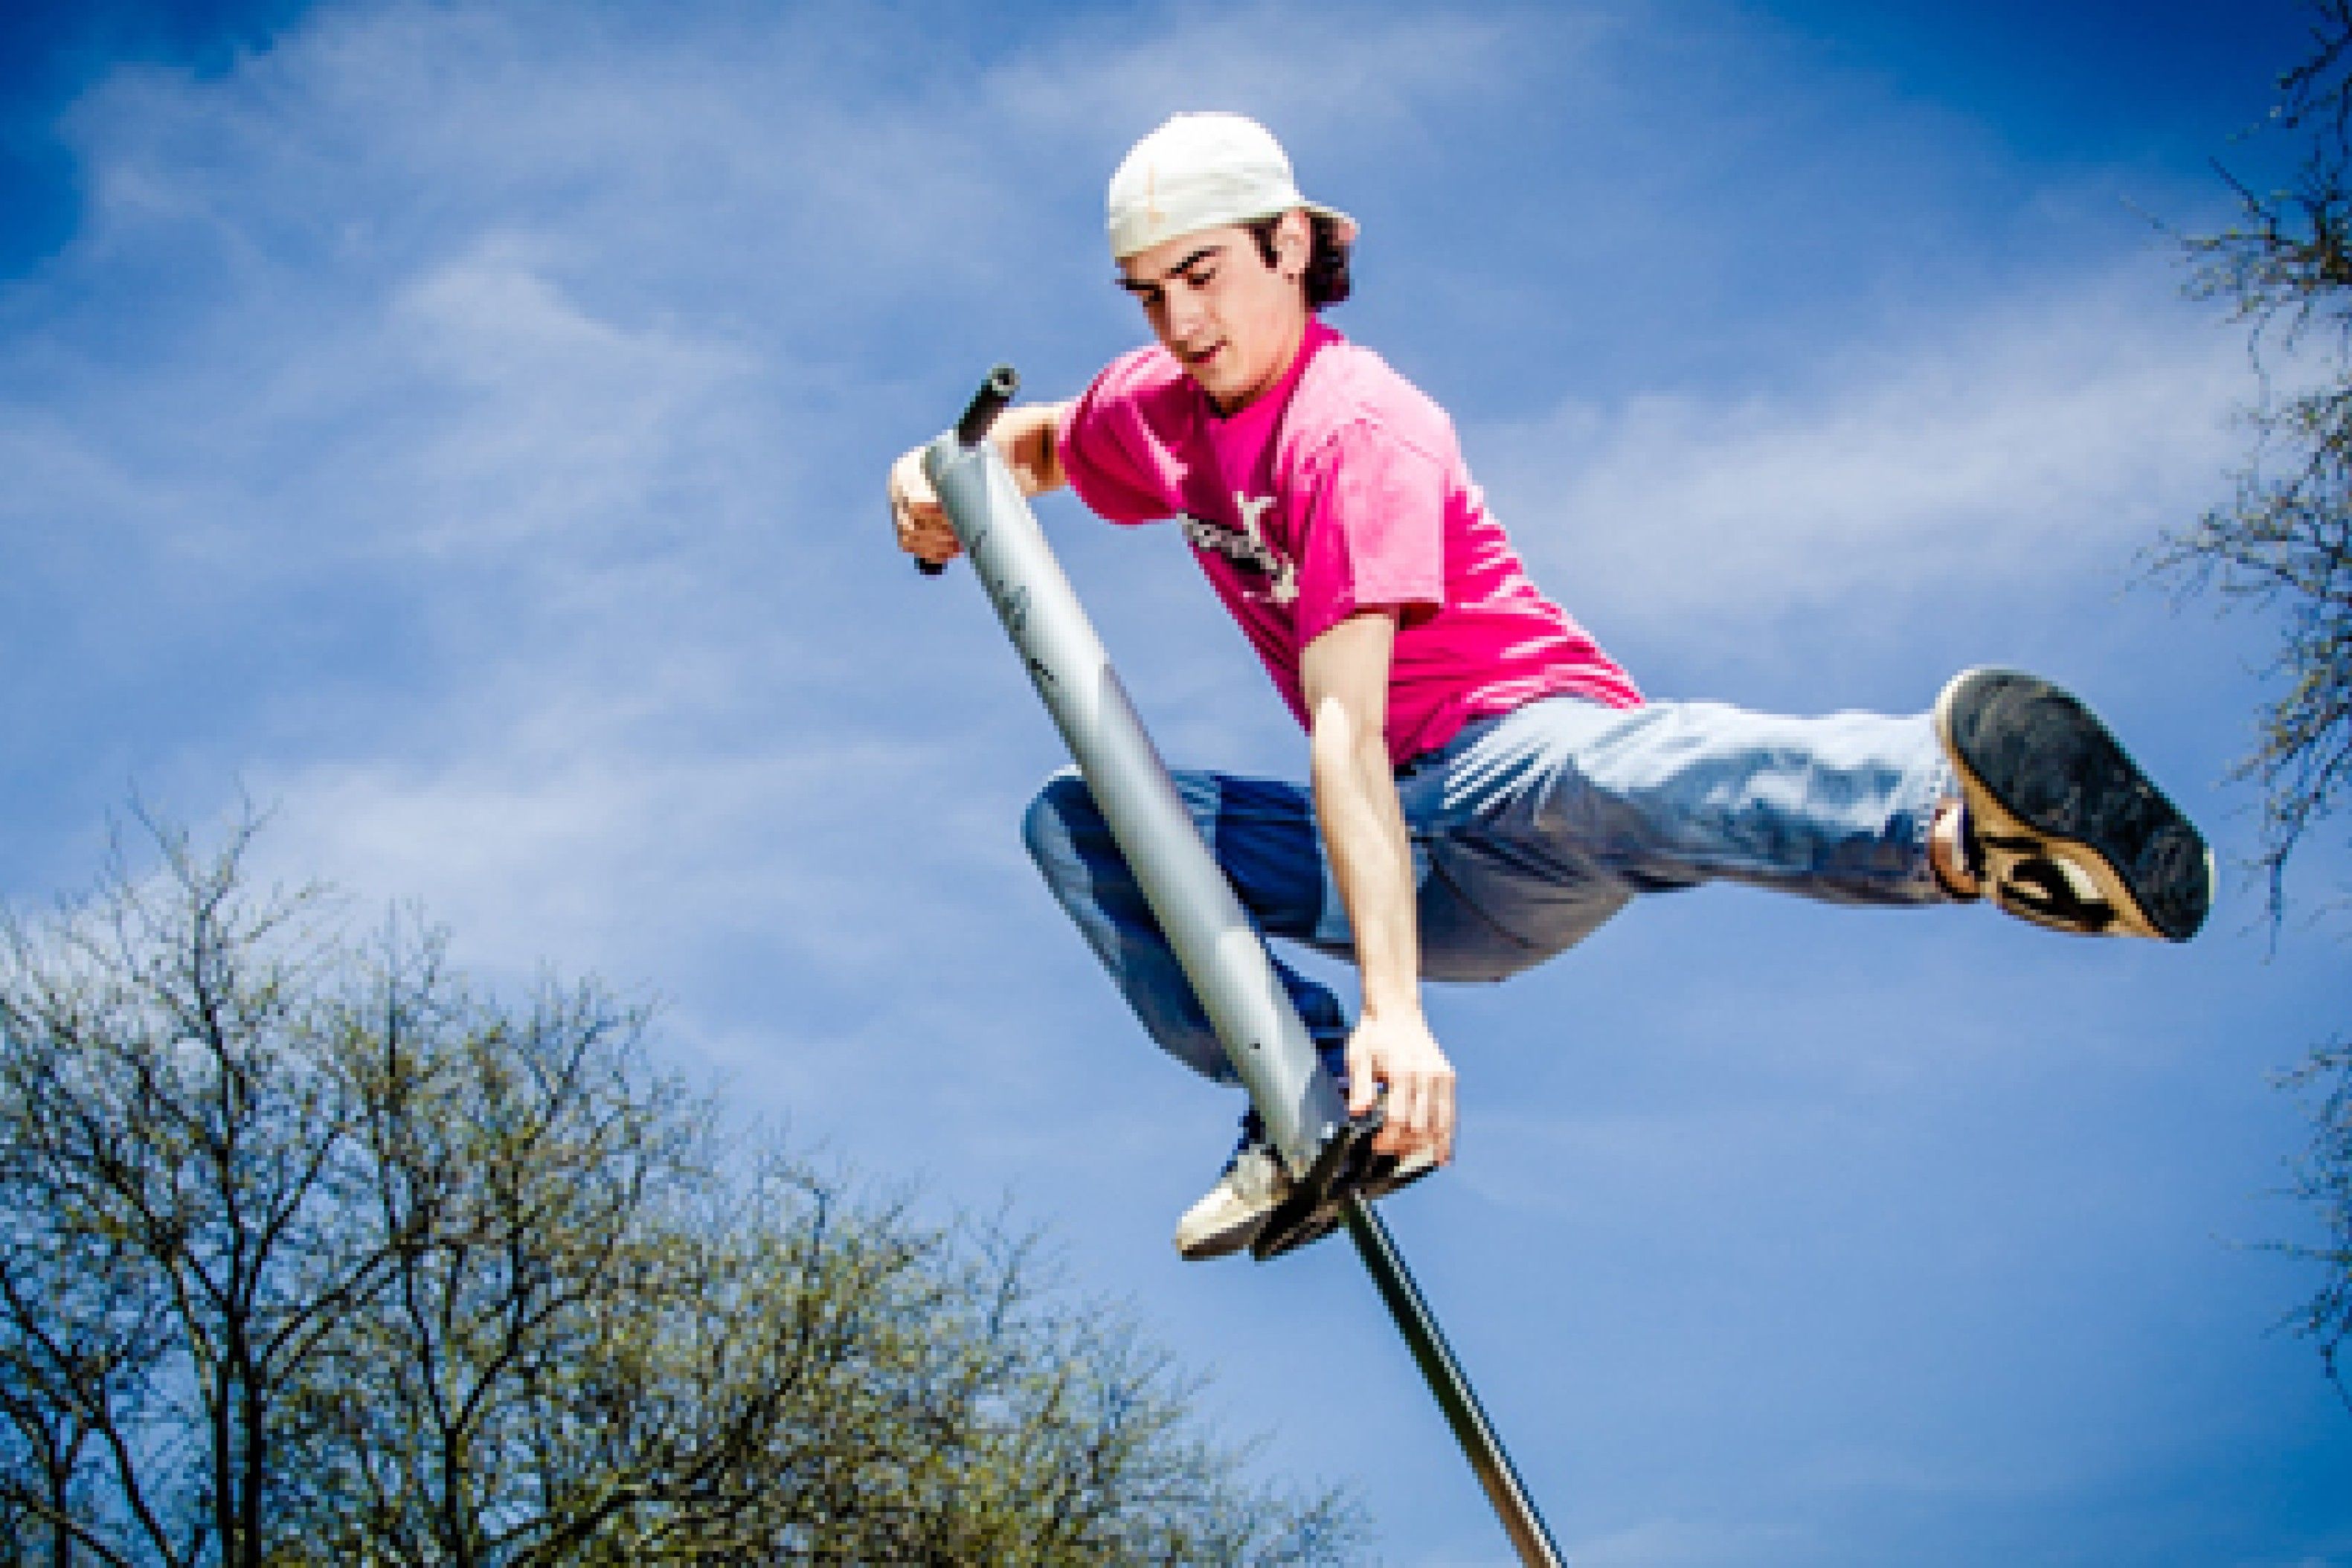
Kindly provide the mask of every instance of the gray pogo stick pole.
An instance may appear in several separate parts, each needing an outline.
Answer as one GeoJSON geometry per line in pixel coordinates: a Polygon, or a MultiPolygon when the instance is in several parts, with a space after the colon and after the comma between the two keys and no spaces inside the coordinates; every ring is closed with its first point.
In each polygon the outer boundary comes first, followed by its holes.
{"type": "MultiPolygon", "coordinates": [[[[925,451],[924,468],[987,595],[1023,660],[1293,1178],[1303,1176],[1346,1120],[1345,1104],[1275,972],[1265,948],[1195,828],[1089,621],[987,431],[1018,387],[1011,367],[998,366],[958,423],[925,451]]],[[[1557,1568],[1564,1562],[1380,1216],[1360,1196],[1349,1194],[1339,1214],[1521,1560],[1533,1568],[1557,1568]]]]}
{"type": "Polygon", "coordinates": [[[972,565],[1063,736],[1282,1157],[1293,1175],[1304,1175],[1326,1139],[1346,1120],[1345,1105],[1235,896],[1200,838],[1077,598],[985,430],[1018,384],[1010,367],[999,367],[956,429],[942,435],[925,454],[925,468],[972,565]]]}

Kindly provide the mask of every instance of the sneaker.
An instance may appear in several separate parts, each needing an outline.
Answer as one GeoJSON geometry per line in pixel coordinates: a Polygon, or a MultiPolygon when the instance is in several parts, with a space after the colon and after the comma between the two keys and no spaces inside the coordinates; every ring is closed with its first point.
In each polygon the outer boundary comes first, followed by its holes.
{"type": "Polygon", "coordinates": [[[2142,773],[2087,708],[2066,692],[2035,677],[2008,670],[1976,669],[1956,676],[1940,693],[1932,714],[1938,739],[1957,772],[1964,803],[1963,838],[1970,870],[1994,902],[2012,915],[2053,929],[2086,934],[2125,934],[2186,942],[2201,927],[2210,907],[2214,880],[2212,858],[2200,833],[2142,773]]]}
{"type": "Polygon", "coordinates": [[[1245,1140],[1225,1166],[1215,1184],[1181,1216],[1174,1237],[1177,1252],[1187,1261],[1208,1260],[1246,1249],[1291,1189],[1292,1182],[1272,1145],[1264,1140],[1245,1140]]]}
{"type": "MultiPolygon", "coordinates": [[[[1208,1260],[1250,1248],[1272,1215],[1290,1194],[1294,1184],[1254,1110],[1244,1116],[1241,1142],[1215,1184],[1181,1216],[1173,1237],[1180,1256],[1188,1261],[1208,1260]]],[[[1401,1158],[1383,1155],[1360,1190],[1366,1198],[1384,1197],[1429,1173],[1436,1165],[1433,1152],[1424,1148],[1401,1158]]]]}

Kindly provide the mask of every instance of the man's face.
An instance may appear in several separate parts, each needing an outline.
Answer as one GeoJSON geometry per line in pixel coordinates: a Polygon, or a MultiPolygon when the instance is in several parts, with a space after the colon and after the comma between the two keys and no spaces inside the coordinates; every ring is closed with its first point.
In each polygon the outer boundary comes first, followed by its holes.
{"type": "Polygon", "coordinates": [[[1164,242],[1121,262],[1121,285],[1138,299],[1157,337],[1222,413],[1232,414],[1274,385],[1288,368],[1303,337],[1307,312],[1298,278],[1312,237],[1303,212],[1286,214],[1276,237],[1276,263],[1267,266],[1252,232],[1238,226],[1205,230],[1164,242]]]}

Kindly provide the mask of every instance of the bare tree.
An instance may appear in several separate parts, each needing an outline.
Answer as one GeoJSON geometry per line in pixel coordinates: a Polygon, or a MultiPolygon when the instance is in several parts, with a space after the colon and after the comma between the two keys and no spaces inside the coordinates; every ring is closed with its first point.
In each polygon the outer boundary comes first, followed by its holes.
{"type": "Polygon", "coordinates": [[[2352,1047],[2337,1044],[2315,1048],[2287,1080],[2290,1087],[2305,1093],[2311,1104],[2312,1131],[2309,1142],[2293,1166],[2292,1194],[2316,1211],[2327,1239],[2317,1246],[2290,1245],[2280,1249],[2322,1266],[2322,1283],[2289,1317],[2294,1329],[2318,1345],[2327,1374],[2348,1404],[2352,1404],[2352,1386],[2346,1378],[2345,1347],[2352,1342],[2352,1047]]]}
{"type": "Polygon", "coordinates": [[[2263,191],[2222,170],[2240,205],[2239,220],[2221,232],[2188,238],[2193,296],[2223,301],[2250,330],[2265,391],[2246,415],[2256,437],[2252,459],[2237,474],[2232,499],[2166,543],[2159,560],[2165,568],[2278,611],[2282,633],[2272,668],[2284,690],[2264,711],[2260,742],[2242,768],[2264,791],[2264,860],[2275,913],[2284,896],[2284,870],[2308,829],[2343,805],[2352,784],[2352,0],[2313,0],[2314,54],[2281,79],[2281,99],[2265,129],[2270,137],[2292,139],[2294,165],[2284,184],[2263,191]]]}
{"type": "Polygon", "coordinates": [[[122,1238],[90,1235],[37,1206],[38,1186],[10,1182],[0,1187],[9,1223],[0,1254],[0,1536],[13,1544],[13,1556],[0,1550],[0,1564],[43,1563],[61,1568],[86,1555],[111,1561],[117,1554],[100,1546],[84,1552],[78,1521],[88,1517],[100,1411],[135,1411],[160,1354],[161,1338],[152,1304],[131,1279],[132,1247],[122,1238]]]}
{"type": "Polygon", "coordinates": [[[238,877],[248,828],[208,858],[174,833],[158,835],[165,872],[142,879],[116,865],[100,897],[31,932],[13,920],[0,927],[0,1163],[10,1222],[5,1294],[18,1434],[50,1469],[47,1496],[16,1496],[97,1561],[259,1568],[268,1555],[268,1520],[285,1417],[330,1331],[379,1287],[385,1259],[348,1220],[361,1175],[355,1106],[332,1062],[333,1013],[306,898],[256,895],[238,877]]]}
{"type": "MultiPolygon", "coordinates": [[[[2281,631],[2271,666],[2280,694],[2263,710],[2258,742],[2241,771],[2262,789],[2264,829],[2262,857],[2273,922],[2284,914],[2287,864],[2311,830],[2340,811],[2352,793],[2352,0],[2310,0],[2312,53],[2280,79],[2280,101],[2248,153],[2284,154],[2285,172],[2274,185],[2223,174],[2239,203],[2237,220],[2223,231],[2188,239],[2192,296],[2223,301],[2249,329],[2263,390],[2246,416],[2256,440],[2230,500],[2166,542],[2158,556],[2163,569],[2274,612],[2281,631]]],[[[2326,1239],[2284,1248],[2321,1265],[2324,1283],[2291,1321],[2317,1344],[2329,1375],[2352,1403],[2340,1359],[2352,1336],[2352,1049],[2341,1041],[2320,1045],[2288,1082],[2313,1097],[2314,1137],[2294,1168],[2294,1191],[2315,1210],[2326,1239]]]]}
{"type": "Polygon", "coordinates": [[[907,1198],[860,1192],[721,1123],[709,1102],[649,1062],[646,1014],[594,985],[542,982],[517,1005],[487,996],[453,971],[439,936],[396,921],[371,943],[346,942],[327,899],[252,886],[247,821],[211,853],[164,829],[158,869],[136,875],[119,858],[93,895],[41,921],[0,923],[0,1523],[16,1526],[0,1563],[492,1568],[714,1563],[1325,1563],[1346,1556],[1358,1534],[1338,1494],[1298,1497],[1249,1478],[1247,1454],[1200,1430],[1191,1388],[1114,1310],[1067,1298],[1027,1239],[960,1220],[922,1222],[907,1198]]]}

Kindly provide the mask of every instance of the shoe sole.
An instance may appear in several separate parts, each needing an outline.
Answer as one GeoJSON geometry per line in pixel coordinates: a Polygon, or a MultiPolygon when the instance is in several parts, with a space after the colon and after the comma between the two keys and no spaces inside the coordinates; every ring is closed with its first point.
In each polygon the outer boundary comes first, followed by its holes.
{"type": "Polygon", "coordinates": [[[1956,767],[1978,841],[1990,850],[2027,850],[2049,844],[2088,853],[2068,860],[2090,876],[2114,915],[2105,926],[2067,922],[2004,906],[2058,929],[2101,930],[2186,942],[2200,928],[2210,911],[2213,879],[2211,855],[2202,837],[2082,703],[2048,681],[2015,671],[1979,668],[1954,677],[1938,697],[1932,717],[1940,742],[1956,767]]]}
{"type": "MultiPolygon", "coordinates": [[[[1289,1180],[1268,1171],[1246,1184],[1253,1187],[1270,1182],[1271,1189],[1254,1199],[1234,1184],[1236,1173],[1231,1167],[1214,1187],[1180,1218],[1173,1239],[1180,1257],[1188,1261],[1204,1261],[1226,1256],[1250,1247],[1289,1192],[1289,1180]]],[[[1265,1158],[1254,1150],[1245,1155],[1237,1153],[1236,1160],[1265,1158]]]]}
{"type": "Polygon", "coordinates": [[[1188,1243],[1180,1237],[1176,1244],[1180,1258],[1188,1262],[1206,1261],[1235,1254],[1249,1248],[1255,1240],[1275,1209],[1270,1205],[1266,1209],[1247,1216],[1233,1225],[1188,1243]]]}

